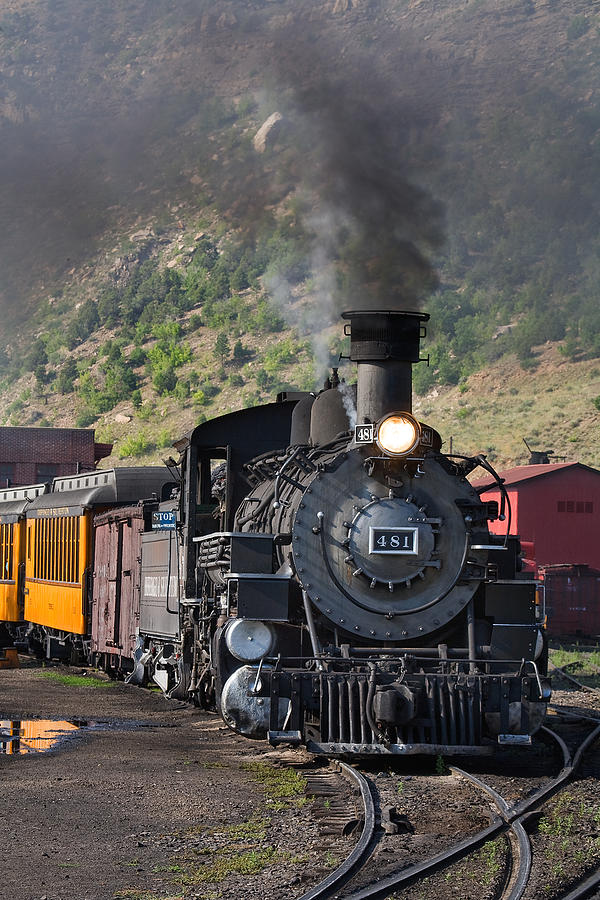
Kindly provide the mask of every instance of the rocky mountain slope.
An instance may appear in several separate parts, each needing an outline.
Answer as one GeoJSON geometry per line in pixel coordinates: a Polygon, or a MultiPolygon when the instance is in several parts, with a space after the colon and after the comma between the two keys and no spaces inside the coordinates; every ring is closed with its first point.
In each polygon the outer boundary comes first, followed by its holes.
{"type": "Polygon", "coordinates": [[[599,413],[598,178],[600,115],[597,104],[599,11],[585,0],[403,0],[133,0],[125,6],[110,0],[81,14],[77,0],[0,0],[0,170],[4,187],[0,200],[0,294],[5,336],[0,351],[0,415],[4,423],[95,425],[102,440],[115,440],[115,460],[160,458],[169,439],[207,416],[265,399],[282,386],[314,387],[343,347],[336,323],[340,309],[361,305],[423,307],[433,314],[426,350],[432,364],[417,371],[418,411],[463,450],[485,449],[498,464],[527,461],[522,440],[600,466],[595,436],[599,413]]]}

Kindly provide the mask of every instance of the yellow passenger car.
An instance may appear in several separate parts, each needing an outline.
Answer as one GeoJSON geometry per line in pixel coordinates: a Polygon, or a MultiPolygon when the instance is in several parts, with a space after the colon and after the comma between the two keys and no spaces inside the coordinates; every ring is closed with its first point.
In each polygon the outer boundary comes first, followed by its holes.
{"type": "Polygon", "coordinates": [[[92,595],[93,547],[93,516],[117,505],[129,504],[154,495],[161,500],[164,490],[171,490],[173,475],[163,467],[125,468],[96,471],[54,479],[51,492],[34,500],[27,509],[24,604],[24,620],[30,624],[29,639],[44,648],[48,657],[73,655],[73,649],[85,651],[84,638],[89,637],[92,595]]]}
{"type": "MultiPolygon", "coordinates": [[[[38,508],[29,512],[27,523],[27,541],[24,616],[27,621],[58,630],[80,635],[85,634],[87,629],[86,614],[86,581],[91,559],[91,510],[80,506],[38,508]]],[[[46,503],[55,497],[49,494],[46,503]]]]}
{"type": "Polygon", "coordinates": [[[17,623],[23,621],[23,573],[25,558],[26,510],[29,504],[46,491],[46,484],[0,490],[0,622],[17,623]]]}

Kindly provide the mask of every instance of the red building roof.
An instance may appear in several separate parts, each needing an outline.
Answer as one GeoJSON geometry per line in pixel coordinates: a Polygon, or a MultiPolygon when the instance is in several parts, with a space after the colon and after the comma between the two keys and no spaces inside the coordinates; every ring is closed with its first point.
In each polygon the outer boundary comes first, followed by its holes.
{"type": "MultiPolygon", "coordinates": [[[[579,469],[586,470],[595,474],[600,475],[600,471],[593,468],[577,462],[565,462],[565,463],[518,466],[498,473],[500,477],[504,482],[506,486],[516,485],[525,481],[544,476],[548,476],[567,469],[579,469]]],[[[495,485],[495,481],[489,476],[473,482],[475,487],[481,487],[488,484],[495,485]]]]}

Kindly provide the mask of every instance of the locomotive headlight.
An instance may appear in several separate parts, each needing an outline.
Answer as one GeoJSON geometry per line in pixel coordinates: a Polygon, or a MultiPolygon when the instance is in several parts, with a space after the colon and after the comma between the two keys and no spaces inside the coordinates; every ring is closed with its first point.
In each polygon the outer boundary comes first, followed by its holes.
{"type": "Polygon", "coordinates": [[[419,442],[420,432],[418,423],[409,414],[394,414],[384,419],[379,426],[376,440],[379,447],[386,452],[395,455],[402,455],[412,451],[419,442]]]}
{"type": "Polygon", "coordinates": [[[228,625],[225,636],[226,645],[230,653],[237,659],[241,661],[254,662],[269,654],[275,643],[275,636],[271,626],[261,621],[244,619],[233,619],[228,625]]]}

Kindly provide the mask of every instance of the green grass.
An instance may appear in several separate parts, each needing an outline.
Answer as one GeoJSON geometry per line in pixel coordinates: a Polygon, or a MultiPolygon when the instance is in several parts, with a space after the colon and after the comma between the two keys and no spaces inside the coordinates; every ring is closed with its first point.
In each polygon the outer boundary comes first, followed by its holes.
{"type": "Polygon", "coordinates": [[[233,841],[238,841],[250,839],[259,842],[266,840],[267,829],[270,825],[270,818],[266,817],[253,817],[248,820],[243,822],[231,825],[219,830],[226,835],[233,841]]]}
{"type": "Polygon", "coordinates": [[[276,854],[274,848],[270,847],[235,852],[231,847],[221,849],[214,855],[211,862],[201,867],[190,867],[186,873],[176,879],[177,883],[184,886],[205,883],[219,883],[234,875],[252,876],[257,874],[275,859],[276,854]]]}
{"type": "Polygon", "coordinates": [[[570,666],[577,671],[587,671],[591,674],[596,674],[593,670],[600,667],[600,650],[591,652],[566,650],[562,648],[550,651],[550,658],[552,663],[559,668],[570,666]]]}
{"type": "Polygon", "coordinates": [[[262,784],[269,799],[276,810],[282,809],[291,804],[302,807],[307,801],[305,794],[306,780],[303,775],[291,768],[281,768],[260,762],[244,763],[243,768],[250,773],[255,780],[262,784]]]}
{"type": "MultiPolygon", "coordinates": [[[[583,651],[578,649],[576,645],[571,647],[561,647],[549,650],[550,663],[559,668],[564,668],[566,673],[572,676],[581,683],[591,688],[600,689],[600,650],[583,651]]],[[[556,686],[565,682],[560,673],[553,672],[550,665],[550,673],[556,681],[556,686]]]]}
{"type": "Polygon", "coordinates": [[[87,676],[63,674],[53,669],[51,670],[44,670],[39,673],[41,677],[47,678],[63,685],[71,687],[104,688],[111,688],[116,686],[116,682],[102,680],[92,675],[87,676]]]}

